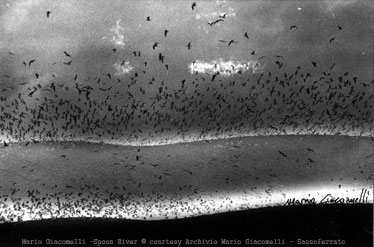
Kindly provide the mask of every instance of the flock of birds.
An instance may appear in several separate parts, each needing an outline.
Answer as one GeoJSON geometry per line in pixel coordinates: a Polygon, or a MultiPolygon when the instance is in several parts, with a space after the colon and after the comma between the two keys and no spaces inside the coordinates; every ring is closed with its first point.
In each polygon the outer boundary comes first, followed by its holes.
{"type": "MultiPolygon", "coordinates": [[[[81,192],[69,191],[71,192],[62,191],[53,193],[43,194],[37,189],[29,190],[27,198],[5,195],[0,195],[0,223],[7,222],[20,222],[30,220],[36,220],[60,218],[70,218],[81,217],[94,218],[98,217],[103,218],[109,218],[149,220],[175,219],[229,211],[233,209],[233,199],[228,196],[226,197],[221,196],[219,201],[213,199],[213,197],[209,200],[198,194],[193,194],[189,196],[168,195],[147,193],[142,193],[141,197],[135,194],[129,193],[125,191],[121,188],[113,189],[109,196],[101,191],[96,186],[96,191],[91,190],[85,193],[88,187],[83,187],[81,192]]],[[[236,208],[236,210],[242,210],[247,208],[243,204],[240,208],[236,208]]],[[[250,200],[246,198],[245,202],[249,204],[250,200]]]]}
{"type": "MultiPolygon", "coordinates": [[[[288,139],[288,145],[276,138],[269,138],[261,143],[251,138],[244,140],[239,138],[208,143],[202,142],[196,146],[186,143],[173,148],[167,147],[115,147],[111,145],[103,149],[101,144],[80,144],[73,146],[58,143],[58,148],[51,143],[37,144],[39,150],[44,150],[39,154],[31,154],[36,150],[28,146],[25,156],[37,160],[47,157],[56,157],[37,164],[19,164],[13,163],[2,156],[0,161],[10,162],[9,166],[16,166],[22,176],[5,185],[0,185],[0,222],[13,222],[29,220],[82,217],[118,218],[148,220],[175,219],[259,207],[269,204],[277,205],[285,202],[295,188],[291,189],[283,184],[291,184],[301,180],[300,176],[293,177],[292,172],[299,173],[317,183],[326,183],[330,186],[334,185],[340,192],[356,194],[355,187],[351,188],[352,183],[363,182],[368,186],[372,185],[371,165],[374,159],[370,148],[364,148],[354,171],[336,172],[330,162],[320,157],[321,153],[334,151],[338,147],[343,147],[339,154],[330,160],[338,160],[349,156],[342,145],[351,145],[358,140],[348,143],[340,139],[329,139],[328,146],[315,139],[310,143],[300,145],[304,137],[288,139]],[[84,167],[82,172],[76,171],[79,166],[89,167],[90,173],[84,167]],[[34,176],[28,183],[18,180],[34,176]],[[56,168],[63,167],[64,172],[56,172],[56,168]],[[44,177],[34,174],[43,170],[44,177]],[[304,173],[307,166],[309,176],[304,173]],[[205,179],[208,173],[211,179],[205,179]],[[101,151],[106,154],[100,156],[101,151]]],[[[19,147],[8,151],[6,155],[10,157],[19,151],[19,147]]]]}
{"type": "MultiPolygon", "coordinates": [[[[372,110],[373,95],[370,91],[372,83],[363,82],[348,72],[336,74],[331,67],[321,73],[315,68],[319,65],[312,61],[310,68],[296,67],[293,72],[280,72],[285,63],[281,58],[275,62],[279,71],[265,71],[258,75],[237,75],[232,79],[223,78],[216,74],[211,77],[199,74],[190,76],[194,79],[184,79],[171,85],[164,81],[160,81],[146,73],[134,73],[127,82],[114,78],[110,74],[97,78],[83,78],[79,81],[79,75],[74,75],[69,82],[53,80],[48,84],[38,83],[28,87],[24,91],[0,97],[0,134],[4,147],[10,142],[53,141],[74,140],[89,141],[99,140],[107,142],[128,143],[149,143],[166,138],[164,141],[193,139],[198,140],[236,135],[301,134],[343,134],[364,136],[370,134],[373,117],[372,110]]],[[[0,89],[5,93],[16,86],[3,84],[0,89]]],[[[29,61],[30,67],[36,61],[29,61]]],[[[35,72],[36,80],[39,75],[35,72]]]]}
{"type": "MultiPolygon", "coordinates": [[[[84,77],[77,73],[68,80],[59,78],[52,73],[48,83],[38,82],[42,77],[39,71],[34,72],[34,82],[31,86],[26,82],[17,82],[15,78],[6,74],[1,74],[0,95],[0,136],[3,148],[7,148],[10,142],[17,142],[25,145],[45,141],[91,141],[127,144],[144,144],[177,142],[185,140],[203,140],[233,136],[259,135],[296,134],[358,135],[363,136],[371,135],[373,119],[373,95],[370,91],[374,83],[363,81],[348,71],[342,73],[335,70],[335,62],[327,68],[320,66],[318,61],[311,61],[307,64],[294,67],[289,67],[283,55],[261,56],[257,60],[266,60],[268,64],[267,69],[258,74],[239,73],[228,78],[222,76],[218,73],[211,75],[196,73],[179,81],[167,81],[158,79],[156,75],[147,70],[150,62],[144,60],[144,66],[124,78],[115,76],[110,72],[98,77],[84,77]]],[[[84,211],[85,203],[73,198],[79,198],[79,194],[64,194],[64,198],[72,198],[73,204],[58,200],[63,192],[39,199],[37,191],[29,191],[29,201],[20,200],[14,202],[14,208],[5,209],[7,213],[20,212],[17,208],[30,208],[35,215],[73,215],[79,211],[84,211]]],[[[131,199],[114,197],[104,201],[95,201],[90,205],[103,214],[125,215],[133,217],[140,208],[146,210],[151,204],[132,209],[125,205],[131,199]],[[108,209],[117,211],[126,208],[126,212],[105,212],[107,202],[117,205],[108,209]]],[[[71,66],[74,62],[74,54],[68,51],[61,53],[63,66],[71,66]]],[[[159,52],[157,62],[161,62],[168,71],[170,65],[165,63],[167,57],[159,52]]],[[[187,202],[174,200],[171,209],[178,216],[178,205],[187,202]]],[[[213,27],[226,19],[226,14],[207,24],[213,27]]],[[[32,69],[38,60],[22,61],[24,67],[32,69]]],[[[239,42],[237,39],[219,41],[231,46],[239,42]]],[[[144,200],[157,206],[157,201],[165,198],[148,198],[144,200]]],[[[143,59],[141,51],[134,51],[134,57],[143,59]]],[[[10,57],[16,59],[18,55],[13,52],[7,52],[10,57]]],[[[152,49],[156,50],[161,42],[154,42],[152,49]]],[[[189,42],[187,46],[189,51],[193,46],[193,42],[189,42]]],[[[193,12],[198,6],[194,2],[191,7],[193,12]]],[[[256,56],[256,51],[250,51],[250,56],[256,56]]],[[[289,28],[296,31],[298,26],[294,25],[289,28]]],[[[48,10],[47,19],[54,13],[48,10]]],[[[249,39],[248,33],[244,32],[243,37],[249,39]]],[[[170,32],[164,29],[164,38],[170,32]]],[[[278,151],[281,156],[288,157],[285,153],[278,151]]],[[[145,21],[153,21],[149,15],[145,21]]],[[[116,49],[112,47],[112,52],[117,53],[116,49]]],[[[14,214],[15,218],[23,216],[14,214]]],[[[213,204],[211,209],[218,208],[213,204]]],[[[334,41],[332,36],[330,43],[334,41]]]]}
{"type": "MultiPolygon", "coordinates": [[[[373,94],[368,93],[374,82],[362,81],[347,71],[341,74],[334,70],[335,62],[328,68],[323,68],[315,61],[310,61],[310,66],[286,67],[286,59],[282,55],[258,57],[256,61],[265,61],[269,64],[267,69],[257,76],[240,71],[237,75],[226,78],[217,73],[210,75],[197,73],[179,81],[159,80],[146,69],[150,61],[144,61],[144,68],[139,68],[127,78],[117,78],[110,72],[99,77],[86,77],[76,74],[69,80],[57,78],[53,73],[49,83],[35,83],[27,87],[27,82],[18,82],[7,74],[2,75],[0,107],[2,113],[0,117],[0,135],[4,146],[8,142],[57,141],[65,140],[98,141],[132,144],[142,144],[156,142],[166,143],[175,140],[199,140],[236,135],[291,134],[343,134],[368,135],[371,129],[370,124],[373,120],[372,107],[373,94]],[[14,93],[18,84],[28,89],[14,93]]],[[[68,51],[64,51],[62,61],[65,66],[70,66],[74,61],[74,57],[68,51]]],[[[158,59],[168,71],[170,64],[165,64],[166,56],[159,52],[158,59]]],[[[22,63],[30,69],[37,63],[36,58],[22,63]]],[[[233,39],[229,41],[221,40],[229,46],[239,42],[233,39]]],[[[141,51],[134,51],[134,57],[142,58],[141,51]]],[[[35,71],[35,80],[41,79],[40,73],[35,71]]],[[[155,42],[152,48],[156,50],[160,42],[155,42]]],[[[15,58],[16,54],[9,52],[9,56],[15,58]]],[[[196,9],[197,5],[195,2],[190,8],[196,9]]],[[[163,35],[167,36],[169,30],[165,30],[163,35]]],[[[49,10],[47,14],[48,19],[52,14],[49,10]]],[[[218,20],[223,20],[227,16],[223,15],[218,20]]],[[[255,50],[249,53],[255,57],[255,50]]],[[[147,16],[147,21],[151,21],[151,17],[147,16]]],[[[248,38],[247,31],[243,37],[248,38]]],[[[188,49],[192,48],[189,42],[188,49]]]]}

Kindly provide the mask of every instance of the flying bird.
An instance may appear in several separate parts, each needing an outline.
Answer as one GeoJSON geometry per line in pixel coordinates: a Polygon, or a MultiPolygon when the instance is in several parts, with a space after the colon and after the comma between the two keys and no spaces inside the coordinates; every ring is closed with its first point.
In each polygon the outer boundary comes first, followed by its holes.
{"type": "Polygon", "coordinates": [[[187,45],[189,51],[191,48],[191,43],[190,41],[187,45]]]}
{"type": "Polygon", "coordinates": [[[47,11],[46,14],[48,19],[50,17],[51,11],[47,11]]]}
{"type": "Polygon", "coordinates": [[[149,15],[146,20],[149,21],[151,21],[151,19],[149,15]]]}
{"type": "Polygon", "coordinates": [[[245,36],[248,40],[249,38],[248,33],[246,31],[244,34],[244,38],[245,36]]]}
{"type": "Polygon", "coordinates": [[[219,75],[219,72],[216,72],[216,73],[212,75],[212,77],[211,81],[214,81],[217,75],[219,75]]]}
{"type": "Polygon", "coordinates": [[[155,42],[152,48],[154,49],[159,46],[157,45],[160,43],[156,42],[156,44],[155,42]]]}
{"type": "Polygon", "coordinates": [[[37,60],[32,59],[34,60],[29,61],[28,65],[30,66],[30,65],[36,61],[37,60]]]}
{"type": "Polygon", "coordinates": [[[274,56],[281,59],[283,59],[283,56],[279,55],[274,56]]]}
{"type": "Polygon", "coordinates": [[[160,52],[159,55],[159,62],[160,60],[163,64],[164,62],[164,57],[160,52]]]}
{"type": "Polygon", "coordinates": [[[227,15],[227,13],[223,13],[225,14],[219,16],[219,17],[224,19],[227,15]]]}
{"type": "Polygon", "coordinates": [[[335,63],[333,63],[330,68],[331,71],[335,66],[335,63]]]}
{"type": "Polygon", "coordinates": [[[337,26],[339,30],[342,30],[342,27],[338,25],[339,26],[337,26]]]}
{"type": "Polygon", "coordinates": [[[211,26],[212,26],[220,22],[221,22],[225,21],[222,19],[218,19],[218,20],[210,22],[207,23],[211,26]]]}
{"type": "Polygon", "coordinates": [[[278,153],[285,157],[287,157],[287,155],[281,151],[277,151],[280,152],[278,153]]]}
{"type": "Polygon", "coordinates": [[[71,57],[70,53],[69,55],[65,50],[64,53],[67,57],[71,57]]]}
{"type": "Polygon", "coordinates": [[[299,28],[295,25],[294,25],[290,27],[290,30],[299,28]]]}
{"type": "Polygon", "coordinates": [[[330,43],[331,43],[335,40],[336,40],[334,37],[330,39],[330,43]]]}
{"type": "Polygon", "coordinates": [[[191,7],[193,11],[195,8],[196,6],[197,8],[197,6],[196,2],[194,2],[191,7]]]}
{"type": "Polygon", "coordinates": [[[228,44],[228,46],[229,46],[234,43],[238,43],[238,41],[231,40],[228,44]]]}
{"type": "Polygon", "coordinates": [[[317,63],[313,61],[311,62],[314,67],[316,67],[317,63]]]}
{"type": "Polygon", "coordinates": [[[170,31],[166,30],[164,32],[164,36],[166,37],[168,32],[170,31]]]}
{"type": "Polygon", "coordinates": [[[278,61],[276,61],[276,65],[277,63],[279,70],[282,66],[284,64],[278,61]]]}

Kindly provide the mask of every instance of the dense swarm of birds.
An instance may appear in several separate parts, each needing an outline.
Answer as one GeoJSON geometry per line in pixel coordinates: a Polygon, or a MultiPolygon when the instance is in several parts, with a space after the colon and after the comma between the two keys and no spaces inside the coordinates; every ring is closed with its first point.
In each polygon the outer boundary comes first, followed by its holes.
{"type": "MultiPolygon", "coordinates": [[[[85,77],[77,73],[70,80],[66,78],[62,79],[52,73],[46,84],[37,69],[33,72],[35,76],[34,83],[20,82],[6,74],[2,75],[0,106],[0,136],[3,142],[58,141],[64,140],[99,141],[116,143],[139,144],[188,140],[198,140],[230,136],[280,134],[342,134],[367,135],[372,131],[373,113],[373,95],[371,91],[374,82],[362,81],[348,71],[342,73],[335,70],[335,62],[326,68],[321,68],[317,61],[310,61],[310,65],[304,64],[293,68],[287,65],[284,55],[268,56],[258,55],[257,61],[266,61],[268,68],[256,76],[241,72],[227,79],[218,72],[211,75],[196,73],[180,81],[170,81],[158,79],[148,68],[151,61],[147,61],[140,51],[132,51],[136,59],[144,59],[144,67],[140,68],[125,77],[117,77],[110,71],[98,77],[85,77]],[[28,88],[11,94],[20,85],[28,88]]],[[[152,49],[167,73],[172,63],[158,48],[163,42],[159,41],[153,43],[152,49]]],[[[61,55],[61,63],[67,67],[74,63],[74,55],[65,50],[61,55]]],[[[229,41],[219,40],[230,46],[249,39],[247,31],[242,36],[243,40],[233,39],[229,41]]],[[[35,58],[22,63],[31,70],[38,62],[35,58]]],[[[190,50],[194,45],[191,41],[182,45],[190,50]]],[[[193,13],[199,6],[194,2],[191,7],[193,13]]],[[[162,34],[168,39],[169,30],[165,29],[162,34]]],[[[10,51],[9,56],[16,59],[18,55],[10,51]]],[[[255,58],[255,51],[248,51],[249,55],[255,58]]],[[[290,28],[294,33],[298,26],[292,25],[290,28]]],[[[219,20],[225,20],[226,15],[222,15],[219,20]]],[[[153,21],[149,15],[145,21],[153,21]]],[[[46,15],[51,19],[49,10],[46,15]]],[[[115,53],[117,49],[110,47],[115,53]]],[[[339,31],[344,28],[337,26],[339,31]]],[[[121,65],[126,64],[124,59],[121,65]]]]}
{"type": "MultiPolygon", "coordinates": [[[[0,134],[3,144],[10,142],[80,140],[85,141],[96,140],[117,143],[139,143],[156,142],[163,135],[165,143],[174,139],[181,140],[199,140],[236,135],[299,134],[342,134],[367,135],[372,131],[373,113],[373,95],[370,91],[374,82],[363,82],[348,72],[338,74],[329,68],[321,73],[315,69],[317,62],[312,62],[309,68],[296,67],[292,73],[277,73],[266,71],[255,76],[237,75],[229,79],[222,77],[217,73],[212,76],[208,75],[196,74],[170,86],[164,81],[160,81],[148,73],[135,73],[128,79],[116,78],[109,73],[99,78],[81,78],[77,74],[68,81],[52,80],[49,84],[35,83],[22,92],[6,97],[5,93],[17,85],[2,84],[1,89],[4,94],[0,98],[0,134]],[[78,100],[67,100],[67,95],[78,100]]],[[[286,65],[281,58],[275,61],[279,71],[286,65]]],[[[160,62],[166,59],[160,52],[160,62]]],[[[35,76],[36,82],[40,74],[36,72],[35,76]]]]}
{"type": "MultiPolygon", "coordinates": [[[[277,57],[275,63],[280,73],[265,71],[255,76],[242,74],[229,79],[222,77],[217,73],[212,76],[208,75],[196,74],[170,86],[164,81],[160,81],[145,71],[133,75],[128,79],[116,78],[109,73],[99,78],[82,78],[77,74],[68,81],[52,80],[49,84],[38,83],[39,74],[35,72],[36,83],[30,86],[26,90],[7,97],[5,93],[17,85],[4,83],[1,87],[3,94],[0,98],[0,134],[3,144],[13,142],[80,140],[97,140],[120,143],[144,143],[155,141],[161,136],[165,136],[165,143],[170,139],[187,140],[192,138],[196,140],[234,135],[299,134],[343,134],[366,135],[371,132],[373,119],[373,95],[371,91],[374,82],[363,82],[347,71],[342,74],[337,74],[333,70],[333,65],[320,73],[316,62],[312,61],[309,68],[296,67],[292,73],[282,72],[285,62],[277,57]],[[78,100],[67,100],[67,95],[78,100]]],[[[165,57],[160,53],[159,60],[164,63],[165,57]]],[[[13,81],[11,77],[7,78],[3,76],[3,80],[13,81]]],[[[30,60],[29,66],[38,61],[30,60]]]]}
{"type": "MultiPolygon", "coordinates": [[[[304,137],[300,136],[298,142],[294,138],[279,143],[278,138],[268,138],[266,143],[260,143],[250,138],[245,140],[239,138],[209,142],[200,142],[197,146],[186,143],[173,147],[173,152],[167,147],[128,147],[124,149],[110,145],[110,150],[105,150],[106,162],[91,160],[87,157],[81,157],[83,152],[90,154],[94,160],[99,159],[93,152],[100,152],[102,145],[81,143],[74,146],[61,143],[59,149],[51,143],[41,143],[27,148],[30,154],[36,147],[44,152],[31,156],[35,161],[46,156],[55,156],[56,167],[64,166],[65,174],[71,174],[75,166],[90,163],[90,177],[85,173],[66,178],[64,174],[55,176],[56,179],[37,178],[30,181],[27,186],[18,180],[10,182],[1,189],[0,198],[0,222],[12,222],[30,220],[81,217],[121,218],[145,220],[175,219],[251,208],[262,207],[268,203],[274,205],[283,205],[291,192],[287,187],[279,186],[280,181],[300,180],[300,176],[293,177],[291,171],[303,174],[307,166],[308,173],[303,176],[308,177],[313,174],[323,181],[333,185],[342,193],[357,193],[357,187],[350,187],[352,183],[363,181],[372,189],[372,180],[371,165],[374,159],[370,148],[364,148],[358,163],[358,169],[353,172],[349,171],[335,172],[331,167],[328,173],[321,176],[321,171],[325,171],[326,160],[319,155],[347,144],[342,138],[329,141],[329,147],[320,144],[323,136],[294,151],[304,137]],[[103,177],[108,176],[114,169],[118,175],[118,180],[110,177],[112,181],[104,181],[103,177]],[[217,164],[227,172],[217,172],[217,164]],[[171,167],[177,161],[181,169],[171,167]],[[155,158],[154,151],[163,159],[155,158]],[[213,179],[205,180],[208,173],[213,179]],[[101,171],[98,167],[104,168],[108,173],[101,171]],[[189,156],[192,151],[195,157],[189,156]],[[144,174],[150,174],[145,179],[144,174]],[[262,159],[266,154],[267,160],[262,159]],[[267,151],[264,155],[263,150],[267,151]]],[[[38,170],[49,169],[49,162],[38,169],[39,164],[10,164],[18,166],[23,176],[36,176],[38,170]]],[[[20,151],[17,147],[8,152],[9,157],[20,151]]],[[[342,152],[332,160],[350,156],[346,153],[342,152]]]]}
{"type": "MultiPolygon", "coordinates": [[[[63,167],[70,169],[85,162],[90,163],[89,168],[105,167],[106,170],[116,171],[122,179],[98,182],[98,173],[104,173],[100,170],[90,172],[92,178],[86,174],[78,174],[68,179],[62,175],[56,176],[57,180],[38,178],[30,182],[28,186],[17,180],[1,188],[0,199],[0,222],[12,222],[30,220],[78,217],[95,217],[137,219],[143,220],[174,219],[259,207],[267,203],[282,206],[290,191],[285,187],[279,187],[279,182],[291,178],[290,170],[302,173],[308,167],[308,172],[335,186],[342,193],[357,193],[357,187],[346,186],[359,181],[365,181],[369,189],[372,183],[371,165],[374,160],[370,147],[363,149],[357,170],[353,172],[347,171],[337,172],[329,170],[329,175],[320,175],[321,171],[325,171],[326,161],[319,155],[347,143],[336,137],[330,143],[332,147],[320,146],[320,140],[315,140],[295,152],[294,148],[304,137],[300,136],[297,142],[294,138],[287,141],[295,143],[286,145],[275,138],[267,138],[267,144],[255,142],[251,137],[246,140],[240,138],[210,142],[201,142],[197,145],[182,144],[172,152],[166,147],[129,147],[123,149],[110,146],[110,151],[106,150],[106,155],[111,156],[104,165],[100,160],[94,162],[80,156],[87,149],[100,152],[102,144],[89,144],[89,148],[83,143],[71,147],[64,143],[58,144],[64,148],[51,149],[57,147],[51,143],[35,144],[39,148],[46,150],[37,157],[56,156],[63,167]],[[197,157],[193,158],[200,161],[191,166],[191,151],[197,157]],[[228,173],[216,171],[217,163],[228,173]],[[176,160],[181,170],[170,167],[176,160]],[[158,152],[162,159],[155,158],[152,152],[158,152]],[[206,174],[210,174],[213,179],[206,182],[206,174]],[[260,158],[265,155],[269,158],[266,161],[260,158]],[[150,174],[145,180],[142,174],[150,174]],[[211,150],[206,154],[208,146],[211,150]],[[266,155],[261,151],[267,150],[266,155]],[[274,162],[279,164],[272,166],[274,162]],[[62,177],[64,182],[59,181],[62,177]],[[205,172],[201,172],[202,167],[205,172]]],[[[39,164],[11,164],[18,166],[24,176],[32,176],[36,170],[48,169],[49,163],[38,169],[39,164]]],[[[350,156],[342,151],[341,154],[331,160],[350,156]]],[[[9,157],[20,150],[16,148],[9,151],[9,157]]],[[[35,146],[28,146],[29,154],[33,151],[35,146]]],[[[299,176],[292,178],[298,180],[299,176]]]]}
{"type": "MultiPolygon", "coordinates": [[[[30,194],[26,201],[23,197],[14,198],[10,199],[7,195],[0,196],[0,213],[0,223],[5,222],[19,222],[29,220],[36,220],[60,218],[68,218],[81,217],[94,218],[98,217],[103,218],[108,218],[148,220],[173,219],[225,212],[232,210],[233,206],[233,199],[228,196],[219,196],[220,201],[213,197],[209,200],[196,193],[188,197],[175,195],[159,194],[156,197],[152,194],[143,193],[141,197],[129,193],[121,195],[121,188],[114,189],[109,196],[103,196],[99,190],[90,193],[78,192],[58,192],[45,195],[41,194],[39,190],[26,191],[30,194]]],[[[243,206],[235,209],[242,210],[249,208],[244,203],[249,203],[251,198],[243,198],[243,206]]],[[[85,192],[88,188],[82,188],[85,192]]]]}
{"type": "MultiPolygon", "coordinates": [[[[51,73],[46,84],[41,73],[35,68],[33,82],[19,81],[3,72],[0,76],[0,136],[3,148],[8,148],[10,142],[22,143],[27,146],[31,143],[50,141],[91,141],[126,144],[149,144],[211,139],[233,136],[260,135],[299,134],[353,135],[364,136],[372,135],[373,109],[373,81],[363,81],[348,71],[342,72],[335,69],[335,62],[325,69],[316,61],[294,67],[287,65],[285,55],[267,56],[252,50],[247,53],[258,61],[266,60],[268,68],[257,74],[239,73],[228,78],[217,73],[211,74],[194,73],[179,81],[166,81],[158,78],[154,71],[148,69],[151,62],[144,57],[142,51],[132,51],[133,59],[143,59],[144,66],[125,76],[117,76],[110,71],[98,77],[86,77],[78,73],[64,80],[51,73]],[[17,91],[18,87],[24,88],[17,91]]],[[[12,220],[25,218],[24,214],[31,214],[42,219],[45,215],[73,217],[77,212],[84,213],[87,206],[100,215],[115,215],[133,218],[137,215],[146,215],[146,218],[152,218],[152,211],[159,211],[156,215],[180,215],[180,209],[177,205],[187,203],[182,200],[169,199],[176,205],[170,204],[170,212],[157,202],[162,198],[135,197],[120,197],[120,193],[108,192],[114,196],[101,200],[99,194],[92,193],[85,202],[80,200],[83,193],[93,188],[82,188],[81,194],[63,192],[41,196],[37,190],[28,191],[28,200],[13,198],[13,208],[7,208],[7,198],[0,198],[2,209],[12,220]],[[139,207],[129,208],[129,201],[135,200],[139,207]],[[24,212],[16,208],[30,208],[30,212],[24,212]],[[70,198],[70,202],[66,204],[66,198],[70,198]]],[[[158,50],[163,41],[155,41],[148,48],[155,52],[156,62],[161,64],[166,74],[173,64],[164,53],[158,50]]],[[[247,31],[234,39],[217,41],[234,49],[237,43],[250,39],[247,31]]],[[[61,55],[60,63],[68,68],[74,64],[74,53],[65,50],[61,55]]],[[[32,69],[38,62],[37,58],[25,61],[14,52],[9,51],[8,56],[21,61],[22,66],[32,69]]],[[[213,28],[227,19],[225,14],[206,25],[213,28]]],[[[193,40],[180,45],[188,52],[195,48],[193,40]]],[[[165,28],[160,35],[167,40],[173,32],[165,28]]],[[[189,214],[198,214],[199,208],[188,208],[189,214]]],[[[300,28],[292,24],[289,32],[297,32],[300,28]]],[[[192,11],[197,11],[198,5],[194,2],[191,7],[192,11]]],[[[288,158],[287,154],[279,150],[280,157],[288,158]]],[[[329,44],[333,46],[334,37],[328,37],[329,44]]],[[[151,22],[153,17],[147,16],[144,21],[151,22]]],[[[118,52],[116,48],[109,47],[113,54],[118,52]]],[[[52,18],[52,12],[47,11],[47,18],[52,18]]],[[[141,156],[136,154],[136,162],[141,161],[141,156]]],[[[202,199],[196,194],[196,202],[202,199]]],[[[218,205],[212,205],[212,211],[216,209],[218,205]]],[[[5,221],[4,216],[0,216],[0,221],[5,221]]]]}

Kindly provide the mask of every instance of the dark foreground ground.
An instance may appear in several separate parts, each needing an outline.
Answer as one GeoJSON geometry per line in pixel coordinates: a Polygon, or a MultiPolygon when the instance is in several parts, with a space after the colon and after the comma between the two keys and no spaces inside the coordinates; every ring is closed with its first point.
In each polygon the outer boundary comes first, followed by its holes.
{"type": "Polygon", "coordinates": [[[170,245],[165,242],[150,242],[156,240],[182,240],[181,246],[187,246],[186,241],[191,241],[189,246],[223,246],[222,240],[236,240],[224,246],[357,246],[372,246],[373,230],[373,204],[357,204],[355,205],[318,205],[279,207],[273,207],[226,213],[175,220],[155,221],[122,220],[100,219],[66,219],[34,221],[19,223],[5,223],[0,225],[0,246],[27,246],[22,244],[22,240],[40,240],[43,244],[34,246],[72,246],[70,245],[46,245],[47,239],[63,240],[74,239],[82,244],[74,246],[179,246],[174,244],[170,245]],[[346,245],[297,245],[302,240],[313,240],[318,241],[318,239],[344,241],[346,245]],[[273,245],[266,244],[258,245],[249,245],[250,240],[269,240],[278,241],[273,245]],[[118,239],[125,240],[134,240],[133,244],[119,243],[118,239]],[[113,241],[113,245],[101,243],[99,241],[113,241]],[[217,241],[217,244],[209,244],[208,240],[217,241]],[[199,240],[206,243],[198,245],[199,240]]]}

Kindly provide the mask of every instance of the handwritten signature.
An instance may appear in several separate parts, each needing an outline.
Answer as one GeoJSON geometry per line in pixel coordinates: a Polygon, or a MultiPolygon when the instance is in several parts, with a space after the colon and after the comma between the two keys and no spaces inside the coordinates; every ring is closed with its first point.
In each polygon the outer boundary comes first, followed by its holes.
{"type": "Polygon", "coordinates": [[[368,200],[370,193],[367,189],[362,189],[359,197],[335,197],[330,194],[327,194],[324,196],[319,200],[313,197],[309,198],[302,198],[298,199],[294,198],[287,199],[286,203],[282,206],[306,205],[304,204],[353,204],[368,203],[368,200]]]}

